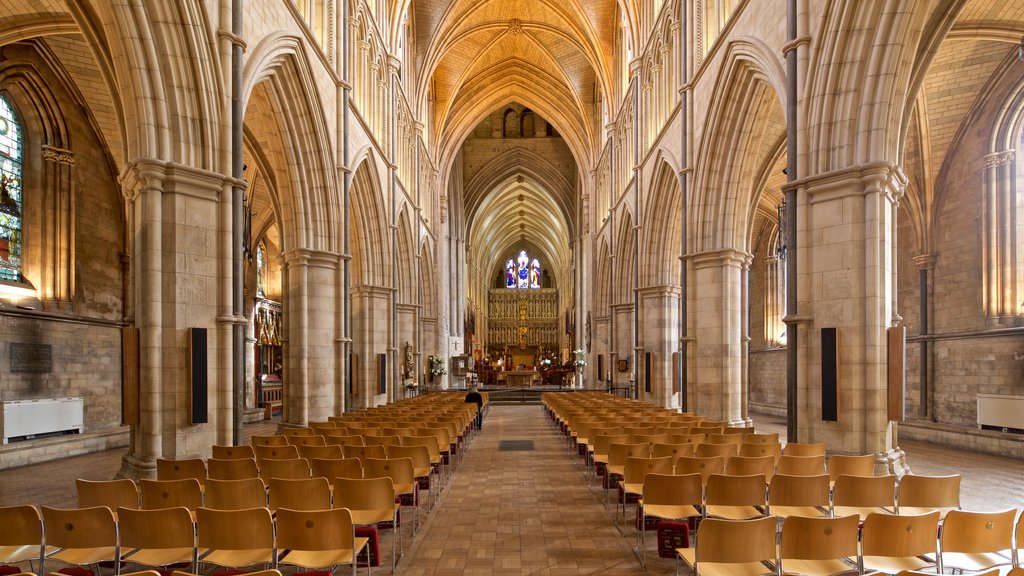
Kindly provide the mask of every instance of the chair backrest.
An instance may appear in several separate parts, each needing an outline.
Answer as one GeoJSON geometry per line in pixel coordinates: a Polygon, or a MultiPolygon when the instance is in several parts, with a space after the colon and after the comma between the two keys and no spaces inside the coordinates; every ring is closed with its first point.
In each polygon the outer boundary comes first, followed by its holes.
{"type": "Polygon", "coordinates": [[[1015,531],[1015,540],[1017,548],[1016,552],[1018,565],[1024,562],[1024,514],[1022,514],[1018,520],[1015,531]]]}
{"type": "Polygon", "coordinates": [[[386,449],[390,446],[402,444],[403,437],[395,435],[383,435],[381,436],[369,436],[364,438],[364,442],[366,446],[382,446],[386,449]]]}
{"type": "Polygon", "coordinates": [[[725,474],[726,458],[720,456],[710,457],[676,457],[674,471],[675,474],[689,474],[696,473],[702,475],[702,482],[706,485],[711,474],[725,474]]]}
{"type": "Polygon", "coordinates": [[[777,431],[772,433],[747,433],[744,437],[743,444],[766,444],[770,445],[779,444],[779,435],[777,431]]]}
{"type": "Polygon", "coordinates": [[[384,458],[382,459],[372,458],[362,460],[364,478],[380,478],[384,477],[391,478],[393,485],[406,484],[410,484],[414,482],[414,471],[412,460],[408,458],[384,458]]]}
{"type": "Polygon", "coordinates": [[[269,507],[273,510],[284,508],[295,510],[323,510],[331,508],[331,493],[330,485],[327,479],[323,477],[296,479],[274,478],[269,479],[269,507]]]}
{"type": "Polygon", "coordinates": [[[78,549],[87,548],[113,548],[117,546],[117,530],[113,512],[105,506],[73,509],[60,509],[43,506],[41,510],[42,514],[46,545],[49,547],[78,549]]]}
{"type": "Polygon", "coordinates": [[[786,560],[826,560],[848,558],[855,558],[859,555],[858,542],[860,521],[857,515],[834,518],[816,518],[797,516],[789,516],[783,521],[781,533],[781,564],[784,573],[786,560]]]}
{"type": "Polygon", "coordinates": [[[346,508],[352,511],[383,510],[394,510],[395,494],[392,480],[388,477],[359,479],[339,478],[332,479],[334,498],[334,508],[346,508]]]}
{"type": "Polygon", "coordinates": [[[802,456],[798,456],[783,454],[779,459],[776,465],[776,474],[782,474],[792,476],[815,476],[825,474],[825,455],[802,456]]]}
{"type": "Polygon", "coordinates": [[[220,445],[212,445],[212,457],[223,460],[234,459],[244,459],[248,458],[255,459],[255,452],[252,445],[247,444],[238,446],[220,445]]]}
{"type": "Polygon", "coordinates": [[[934,511],[929,513],[918,515],[897,515],[870,513],[864,520],[861,533],[862,551],[863,556],[892,557],[909,557],[930,555],[934,558],[937,554],[937,542],[936,537],[940,512],[934,511]]]}
{"type": "Polygon", "coordinates": [[[851,455],[835,454],[830,457],[827,463],[828,472],[832,481],[836,481],[840,475],[865,476],[874,476],[875,456],[871,454],[863,455],[851,455]]]}
{"type": "Polygon", "coordinates": [[[737,433],[742,434],[745,436],[749,434],[754,434],[755,430],[753,426],[725,426],[723,430],[723,434],[735,434],[737,433]]]}
{"type": "Polygon", "coordinates": [[[354,445],[359,446],[364,445],[363,435],[349,435],[346,429],[339,429],[339,434],[328,434],[325,438],[326,443],[330,445],[336,445],[341,446],[354,445]]]}
{"type": "Polygon", "coordinates": [[[706,439],[706,434],[702,433],[692,433],[678,433],[669,435],[667,443],[680,444],[684,443],[691,444],[695,446],[704,443],[706,439]]]}
{"type": "Polygon", "coordinates": [[[283,445],[271,445],[267,446],[259,445],[254,446],[257,461],[261,461],[264,459],[293,459],[299,457],[298,447],[296,445],[287,444],[283,445]]]}
{"type": "Polygon", "coordinates": [[[315,459],[311,461],[311,469],[312,477],[322,477],[332,482],[334,478],[342,477],[345,478],[355,478],[359,479],[363,477],[360,459],[356,458],[330,459],[315,459]]]}
{"type": "Polygon", "coordinates": [[[327,444],[323,435],[311,434],[309,435],[295,435],[287,436],[289,444],[300,447],[305,446],[323,446],[327,444]]]}
{"type": "Polygon", "coordinates": [[[387,455],[388,459],[403,458],[411,459],[414,469],[419,470],[426,468],[428,475],[431,464],[429,449],[425,446],[390,446],[387,451],[387,455]]]}
{"type": "Polygon", "coordinates": [[[740,563],[770,561],[777,564],[776,534],[776,519],[771,517],[749,520],[725,520],[712,518],[704,519],[698,527],[695,556],[698,565],[703,562],[716,563],[740,563]],[[742,542],[742,547],[736,544],[742,542]]]}
{"type": "Polygon", "coordinates": [[[267,507],[267,496],[265,484],[259,477],[253,477],[242,479],[209,479],[204,488],[204,503],[205,507],[218,510],[237,510],[263,507],[267,507]]]}
{"type": "Polygon", "coordinates": [[[623,430],[624,433],[628,435],[645,435],[654,434],[655,428],[654,426],[626,426],[623,430]]]}
{"type": "Polygon", "coordinates": [[[769,506],[820,507],[827,509],[830,503],[830,485],[828,476],[822,473],[817,476],[795,476],[779,474],[775,474],[770,481],[769,490],[769,506]]]}
{"type": "Polygon", "coordinates": [[[182,506],[164,509],[146,510],[123,508],[118,509],[118,525],[120,537],[120,544],[123,549],[141,548],[150,549],[195,548],[194,526],[190,511],[182,506]]]}
{"type": "Polygon", "coordinates": [[[884,507],[893,508],[895,504],[895,492],[896,480],[895,476],[862,476],[840,475],[835,481],[833,488],[833,506],[868,507],[884,507]]]}
{"type": "Polygon", "coordinates": [[[652,447],[652,457],[670,456],[676,458],[683,456],[693,456],[695,449],[694,444],[682,443],[655,443],[652,447]]]}
{"type": "Polygon", "coordinates": [[[140,479],[139,484],[141,499],[141,509],[150,510],[182,506],[190,510],[195,510],[202,505],[202,489],[197,480],[193,478],[176,480],[158,480],[140,479]]]}
{"type": "Polygon", "coordinates": [[[386,448],[381,445],[364,446],[360,445],[347,445],[342,448],[346,459],[355,458],[363,459],[364,458],[384,458],[386,455],[386,448]]]}
{"type": "Polygon", "coordinates": [[[100,506],[105,506],[115,511],[120,507],[138,509],[140,505],[140,501],[138,488],[134,481],[127,479],[106,480],[96,481],[77,479],[76,486],[79,508],[86,508],[100,506]]]}
{"type": "Polygon", "coordinates": [[[707,457],[720,456],[728,459],[738,455],[739,444],[729,443],[723,443],[719,444],[709,443],[698,444],[695,450],[695,456],[700,457],[707,457]]]}
{"type": "Polygon", "coordinates": [[[674,459],[670,456],[655,458],[628,458],[625,465],[623,477],[624,482],[628,484],[642,484],[647,474],[672,474],[674,459]]]}
{"type": "Polygon", "coordinates": [[[785,445],[783,449],[783,454],[793,456],[824,456],[826,453],[826,447],[825,443],[800,443],[790,442],[785,445]]]}
{"type": "Polygon", "coordinates": [[[286,435],[279,435],[263,436],[255,435],[251,437],[250,442],[254,447],[263,446],[284,446],[288,445],[288,441],[286,435]]]}
{"type": "Polygon", "coordinates": [[[681,475],[654,473],[649,473],[644,477],[643,488],[643,498],[645,506],[652,505],[684,505],[701,506],[703,497],[703,482],[700,474],[687,474],[681,475]]]}
{"type": "Polygon", "coordinates": [[[734,433],[709,434],[706,440],[706,443],[711,444],[735,444],[738,452],[738,447],[743,444],[745,433],[741,432],[734,433]]]}
{"type": "Polygon", "coordinates": [[[287,437],[304,436],[314,436],[314,429],[307,427],[298,427],[296,428],[284,428],[281,430],[281,434],[287,437]]]}
{"type": "MultiPolygon", "coordinates": [[[[34,546],[37,548],[31,558],[38,557],[43,535],[42,520],[39,511],[32,505],[19,505],[18,506],[0,507],[0,548],[7,547],[34,546]]],[[[0,562],[9,560],[0,557],[0,562]]]]}
{"type": "Polygon", "coordinates": [[[621,444],[626,444],[629,440],[629,436],[625,434],[601,434],[591,438],[594,455],[601,455],[607,457],[609,450],[609,446],[614,443],[621,444]]]}
{"type": "Polygon", "coordinates": [[[441,458],[440,453],[442,448],[435,435],[417,435],[402,437],[402,446],[426,446],[430,455],[432,463],[438,463],[441,458]]]}
{"type": "Polygon", "coordinates": [[[609,465],[616,466],[625,466],[626,462],[628,458],[645,458],[650,456],[650,445],[646,443],[632,443],[622,444],[614,443],[609,445],[608,461],[609,465]]]}
{"type": "Polygon", "coordinates": [[[628,436],[628,443],[639,443],[643,442],[653,446],[655,443],[666,443],[668,440],[668,434],[650,434],[632,434],[628,436]]]}
{"type": "Polygon", "coordinates": [[[737,476],[712,474],[707,481],[705,500],[708,505],[739,506],[766,506],[767,502],[766,482],[764,475],[737,476]]]}
{"type": "MultiPolygon", "coordinates": [[[[279,508],[276,513],[277,539],[278,548],[284,550],[301,551],[349,550],[354,548],[354,532],[351,512],[344,508],[301,511],[284,508],[279,508]]],[[[286,555],[284,562],[290,563],[286,555]]],[[[293,558],[298,555],[289,554],[293,558]]],[[[312,568],[317,566],[307,566],[312,568]]]]}
{"type": "Polygon", "coordinates": [[[754,457],[771,456],[773,463],[773,469],[781,456],[781,444],[777,443],[774,444],[766,443],[757,444],[745,443],[740,446],[738,455],[744,457],[754,457]]]}
{"type": "MultiPolygon", "coordinates": [[[[978,554],[1000,552],[1012,549],[1012,544],[1014,529],[1014,521],[1017,511],[1012,509],[995,512],[976,512],[953,510],[947,513],[942,525],[940,548],[943,554],[951,553],[978,554]]],[[[1024,541],[1017,539],[1018,548],[1024,546],[1024,541]]]]}
{"type": "Polygon", "coordinates": [[[207,462],[209,479],[222,480],[238,480],[255,478],[259,478],[259,471],[256,460],[251,458],[239,459],[230,459],[226,460],[217,458],[210,458],[207,462]]]}
{"type": "Polygon", "coordinates": [[[282,459],[269,459],[264,459],[259,462],[260,473],[260,477],[266,482],[273,478],[294,479],[305,479],[311,477],[311,471],[308,460],[302,458],[282,459]]]}
{"type": "Polygon", "coordinates": [[[191,478],[198,480],[200,484],[206,479],[207,475],[205,460],[197,458],[189,459],[157,459],[157,479],[162,480],[177,480],[191,478]]]}
{"type": "Polygon", "coordinates": [[[961,479],[960,475],[938,476],[922,476],[907,474],[900,479],[897,491],[897,506],[938,509],[960,509],[960,491],[961,479]]]}
{"type": "Polygon", "coordinates": [[[257,508],[238,510],[217,510],[201,507],[196,512],[197,547],[201,549],[222,550],[274,550],[274,527],[270,511],[266,508],[257,508]]]}
{"type": "Polygon", "coordinates": [[[729,475],[744,476],[759,474],[763,475],[768,482],[774,474],[774,458],[769,455],[767,456],[758,456],[754,457],[736,456],[729,459],[727,463],[725,472],[729,475]]]}
{"type": "Polygon", "coordinates": [[[316,458],[327,459],[339,459],[343,458],[343,451],[340,445],[333,444],[321,446],[299,446],[299,456],[311,461],[316,458]]]}

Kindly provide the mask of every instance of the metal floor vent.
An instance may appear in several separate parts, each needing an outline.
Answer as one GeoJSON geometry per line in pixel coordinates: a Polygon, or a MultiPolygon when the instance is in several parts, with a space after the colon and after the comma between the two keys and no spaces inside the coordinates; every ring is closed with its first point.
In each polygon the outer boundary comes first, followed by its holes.
{"type": "Polygon", "coordinates": [[[499,451],[534,451],[534,442],[531,440],[500,440],[498,448],[499,451]]]}

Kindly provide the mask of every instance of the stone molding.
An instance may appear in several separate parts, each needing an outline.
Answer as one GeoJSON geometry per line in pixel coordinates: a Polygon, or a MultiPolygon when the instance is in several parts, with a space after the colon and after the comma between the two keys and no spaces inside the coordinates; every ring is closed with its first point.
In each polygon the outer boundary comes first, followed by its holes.
{"type": "Polygon", "coordinates": [[[984,168],[990,169],[1005,165],[1015,161],[1015,150],[1011,149],[986,155],[983,159],[984,168]]]}
{"type": "Polygon", "coordinates": [[[865,164],[824,173],[809,176],[785,183],[782,187],[783,193],[793,190],[806,190],[809,203],[824,202],[846,197],[880,192],[884,194],[894,203],[901,198],[909,180],[901,167],[889,162],[884,161],[865,164]],[[858,187],[850,186],[851,182],[860,183],[858,187]]]}
{"type": "Polygon", "coordinates": [[[72,151],[47,145],[42,145],[42,156],[43,160],[71,166],[75,166],[75,159],[72,151]]]}
{"type": "Polygon", "coordinates": [[[684,258],[692,262],[695,269],[707,268],[717,266],[733,266],[743,268],[748,267],[753,260],[753,255],[749,253],[734,249],[729,248],[725,249],[699,252],[685,255],[684,258]]]}

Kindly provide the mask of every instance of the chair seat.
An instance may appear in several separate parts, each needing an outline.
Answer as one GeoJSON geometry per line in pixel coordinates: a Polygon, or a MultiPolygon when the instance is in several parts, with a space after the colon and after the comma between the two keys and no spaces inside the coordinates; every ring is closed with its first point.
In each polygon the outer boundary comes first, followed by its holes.
{"type": "Polygon", "coordinates": [[[425,478],[430,476],[431,472],[431,467],[422,467],[418,468],[414,468],[414,478],[425,478]]]}
{"type": "Polygon", "coordinates": [[[948,512],[955,508],[916,507],[906,506],[899,506],[899,515],[917,515],[929,513],[938,510],[940,513],[940,521],[944,520],[948,512]]]}
{"type": "Polygon", "coordinates": [[[116,559],[115,547],[102,547],[98,548],[86,548],[62,549],[47,557],[58,560],[67,564],[78,565],[83,565],[92,564],[104,561],[112,561],[116,559]]]}
{"type": "Polygon", "coordinates": [[[640,505],[645,515],[648,516],[666,519],[679,519],[700,516],[701,512],[691,505],[668,505],[646,504],[641,500],[640,505]]]}
{"type": "Polygon", "coordinates": [[[137,549],[122,555],[122,561],[141,564],[148,566],[166,566],[179,563],[191,562],[194,549],[190,547],[186,548],[153,549],[137,549]]]}
{"type": "MultiPolygon", "coordinates": [[[[773,575],[776,573],[760,562],[740,563],[719,563],[701,562],[699,568],[699,576],[752,576],[773,575]]],[[[692,569],[696,562],[696,552],[695,548],[677,548],[676,552],[688,566],[692,569]]]]}
{"type": "Polygon", "coordinates": [[[280,559],[279,563],[307,568],[329,568],[344,564],[351,564],[354,556],[365,546],[368,539],[364,538],[356,538],[356,550],[319,550],[315,551],[297,550],[290,550],[280,559]]]}
{"type": "Polygon", "coordinates": [[[593,453],[592,460],[595,464],[599,463],[603,464],[607,464],[609,455],[607,453],[601,454],[593,453]]]}
{"type": "Polygon", "coordinates": [[[896,574],[904,570],[917,570],[934,567],[934,563],[926,561],[916,557],[891,557],[863,556],[863,566],[866,573],[870,571],[876,571],[888,574],[896,574]]]}
{"type": "Polygon", "coordinates": [[[763,517],[765,515],[754,506],[738,506],[716,505],[706,505],[706,516],[712,517],[739,520],[763,517]]]}
{"type": "Polygon", "coordinates": [[[790,560],[783,560],[782,565],[784,574],[799,574],[805,576],[825,576],[854,575],[859,573],[856,566],[838,559],[806,560],[788,559],[790,560]]]}
{"type": "Polygon", "coordinates": [[[870,513],[893,514],[893,511],[884,508],[872,507],[838,506],[834,506],[833,512],[835,517],[839,517],[853,515],[857,515],[862,522],[870,513]]]}
{"type": "Polygon", "coordinates": [[[413,494],[416,490],[418,486],[418,482],[408,483],[394,484],[394,489],[396,496],[398,495],[413,494]]]}
{"type": "Polygon", "coordinates": [[[1005,553],[961,553],[947,552],[942,554],[944,568],[951,568],[966,571],[979,571],[1000,565],[1007,565],[1011,563],[1011,553],[1008,549],[1005,553]]]}
{"type": "Polygon", "coordinates": [[[221,549],[209,551],[208,549],[200,550],[200,561],[226,567],[242,567],[257,564],[269,564],[273,562],[273,549],[255,549],[237,550],[221,549]]]}
{"type": "Polygon", "coordinates": [[[828,517],[828,513],[816,507],[810,506],[770,506],[771,515],[781,518],[785,518],[791,516],[797,516],[817,518],[818,517],[828,517]]]}
{"type": "Polygon", "coordinates": [[[620,476],[620,477],[624,475],[625,465],[610,465],[610,464],[606,466],[606,470],[607,474],[612,475],[612,474],[620,476]]]}
{"type": "Polygon", "coordinates": [[[627,494],[639,494],[642,498],[643,490],[643,483],[628,483],[620,482],[619,486],[623,488],[624,492],[627,494]]]}
{"type": "Polygon", "coordinates": [[[11,564],[16,564],[30,559],[34,559],[38,557],[40,551],[40,547],[37,543],[33,545],[9,546],[0,546],[0,562],[11,564]]]}

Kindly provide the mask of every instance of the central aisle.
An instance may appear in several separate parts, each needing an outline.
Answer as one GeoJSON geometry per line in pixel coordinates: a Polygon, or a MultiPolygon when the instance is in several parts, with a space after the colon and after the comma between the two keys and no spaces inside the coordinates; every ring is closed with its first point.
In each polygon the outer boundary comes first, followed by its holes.
{"type": "Polygon", "coordinates": [[[621,536],[613,523],[614,507],[604,508],[599,497],[587,490],[582,467],[576,467],[565,445],[540,406],[492,406],[482,432],[476,435],[444,496],[433,511],[399,565],[398,572],[405,575],[572,574],[631,575],[644,572],[627,539],[621,536]],[[498,451],[499,441],[525,440],[534,442],[532,451],[498,451]]]}

